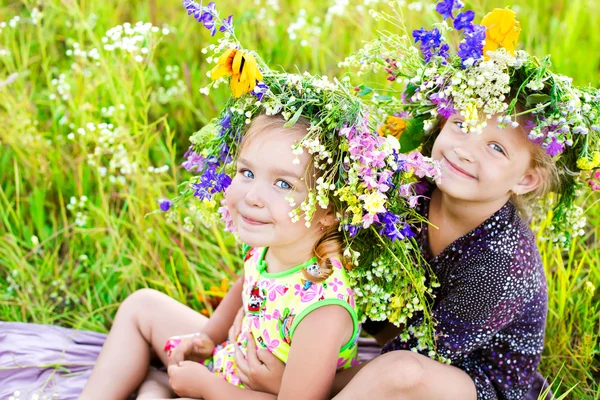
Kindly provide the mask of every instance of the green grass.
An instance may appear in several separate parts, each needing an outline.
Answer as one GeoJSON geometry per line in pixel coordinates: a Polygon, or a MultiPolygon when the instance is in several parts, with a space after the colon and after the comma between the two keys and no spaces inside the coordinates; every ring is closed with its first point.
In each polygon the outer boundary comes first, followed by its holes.
{"type": "MultiPolygon", "coordinates": [[[[197,91],[208,83],[206,72],[210,67],[200,49],[215,42],[201,25],[185,15],[179,1],[150,0],[145,2],[66,0],[44,1],[43,16],[37,24],[30,23],[33,1],[1,0],[0,21],[8,22],[15,16],[22,16],[17,26],[1,28],[0,39],[0,320],[46,323],[105,332],[109,328],[119,303],[136,288],[153,287],[208,313],[212,305],[204,294],[219,293],[222,279],[232,279],[239,264],[234,240],[220,229],[203,227],[194,211],[187,212],[195,227],[191,233],[183,229],[184,221],[168,222],[163,215],[144,216],[157,208],[156,199],[173,195],[186,174],[179,166],[188,144],[187,137],[216,115],[227,94],[225,90],[207,98],[197,91]],[[142,64],[120,52],[103,51],[101,39],[107,30],[123,22],[148,21],[159,27],[169,26],[170,33],[147,43],[149,51],[142,64]],[[98,60],[66,55],[76,42],[82,50],[98,49],[98,60]],[[97,128],[100,123],[112,124],[113,142],[97,128]],[[165,172],[149,172],[149,167],[158,168],[167,165],[165,172]],[[70,86],[67,97],[61,97],[65,83],[70,86]],[[114,106],[112,116],[102,110],[114,106]],[[73,196],[77,203],[68,208],[73,196]],[[88,199],[79,206],[82,195],[88,199]],[[76,132],[83,126],[85,135],[76,132]]],[[[600,206],[598,194],[587,198],[588,234],[574,241],[566,253],[547,242],[539,242],[549,281],[549,310],[546,346],[541,371],[553,380],[555,393],[576,399],[600,399],[599,291],[600,285],[600,206]]],[[[279,12],[264,3],[224,1],[217,3],[223,14],[234,13],[237,34],[248,48],[256,48],[264,59],[289,71],[304,70],[341,76],[336,63],[362,46],[362,41],[373,38],[377,27],[365,11],[356,10],[357,0],[352,0],[343,14],[324,20],[330,3],[279,1],[279,12]],[[298,18],[301,7],[305,7],[308,26],[298,32],[298,40],[291,40],[287,30],[298,18]],[[316,25],[322,31],[310,33],[316,25]]],[[[600,37],[594,33],[600,22],[600,3],[588,0],[520,1],[518,13],[523,29],[521,44],[539,57],[552,52],[553,69],[573,77],[577,84],[600,85],[600,37]]],[[[435,21],[430,9],[417,10],[404,7],[409,30],[435,21]]],[[[479,16],[503,1],[482,1],[472,5],[479,16]]]]}

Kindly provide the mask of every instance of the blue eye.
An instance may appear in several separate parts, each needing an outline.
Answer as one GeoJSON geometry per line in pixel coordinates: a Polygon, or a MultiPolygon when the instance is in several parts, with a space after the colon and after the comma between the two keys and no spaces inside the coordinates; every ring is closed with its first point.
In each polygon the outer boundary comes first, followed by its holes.
{"type": "Polygon", "coordinates": [[[497,144],[493,144],[489,145],[495,150],[493,151],[496,151],[502,154],[505,154],[504,149],[503,151],[502,147],[497,144]]]}
{"type": "Polygon", "coordinates": [[[254,178],[254,174],[249,170],[244,170],[240,171],[243,176],[247,178],[252,179],[254,178]]]}
{"type": "Polygon", "coordinates": [[[287,190],[292,189],[292,186],[287,182],[282,180],[278,180],[276,183],[276,186],[280,187],[279,188],[287,190]]]}

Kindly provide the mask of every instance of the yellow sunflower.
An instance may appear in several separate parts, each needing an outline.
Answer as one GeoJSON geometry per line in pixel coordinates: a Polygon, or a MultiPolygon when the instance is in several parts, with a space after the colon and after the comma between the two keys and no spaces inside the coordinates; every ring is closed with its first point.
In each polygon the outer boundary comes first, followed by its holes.
{"type": "Polygon", "coordinates": [[[491,51],[495,50],[500,46],[509,51],[511,55],[514,55],[515,48],[518,44],[518,40],[521,30],[520,23],[516,19],[516,13],[509,9],[499,9],[497,8],[482,18],[481,24],[487,28],[486,33],[485,45],[483,50],[483,54],[487,60],[487,51],[491,51]]]}
{"type": "Polygon", "coordinates": [[[235,49],[229,49],[219,58],[218,63],[211,71],[211,79],[216,80],[224,76],[230,76],[230,86],[234,97],[239,97],[254,89],[257,81],[261,81],[263,77],[258,67],[255,57],[247,51],[235,49]]]}

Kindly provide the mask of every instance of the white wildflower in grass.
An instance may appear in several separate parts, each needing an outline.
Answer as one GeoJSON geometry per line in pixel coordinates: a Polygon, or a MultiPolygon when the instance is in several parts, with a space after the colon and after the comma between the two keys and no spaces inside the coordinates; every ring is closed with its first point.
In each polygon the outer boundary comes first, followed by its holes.
{"type": "Polygon", "coordinates": [[[129,55],[137,62],[142,62],[146,60],[146,56],[162,37],[170,33],[170,29],[164,26],[162,30],[150,23],[145,23],[140,21],[133,25],[127,22],[109,29],[101,40],[103,44],[103,49],[108,52],[118,52],[123,55],[129,55]]]}
{"type": "Polygon", "coordinates": [[[66,74],[62,73],[58,75],[58,77],[51,80],[51,85],[56,91],[56,93],[51,93],[49,96],[50,100],[60,99],[64,101],[68,101],[71,97],[71,84],[67,80],[66,74]]]}
{"type": "Polygon", "coordinates": [[[78,199],[72,195],[68,204],[67,203],[67,208],[75,218],[74,223],[77,227],[85,227],[88,221],[87,208],[87,196],[83,195],[78,199]]]}

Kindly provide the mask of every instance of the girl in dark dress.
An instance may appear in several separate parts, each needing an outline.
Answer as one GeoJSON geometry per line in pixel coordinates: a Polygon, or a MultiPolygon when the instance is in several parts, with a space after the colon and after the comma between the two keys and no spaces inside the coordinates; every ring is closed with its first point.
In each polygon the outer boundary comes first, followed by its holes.
{"type": "MultiPolygon", "coordinates": [[[[435,138],[431,155],[442,163],[443,180],[424,189],[418,210],[438,229],[423,223],[416,238],[420,249],[440,284],[435,290],[435,301],[431,310],[436,320],[437,352],[451,363],[448,365],[428,358],[428,349],[419,349],[415,339],[403,334],[421,323],[417,315],[401,331],[381,323],[364,323],[363,328],[383,342],[392,337],[384,346],[382,355],[353,369],[339,373],[336,379],[336,387],[341,390],[335,399],[359,399],[369,397],[379,399],[537,399],[545,381],[537,371],[543,347],[547,308],[547,292],[546,279],[534,236],[515,205],[520,203],[516,196],[539,194],[555,179],[555,170],[540,148],[531,143],[520,129],[502,128],[491,122],[480,134],[465,134],[461,129],[464,118],[457,112],[447,120],[435,138]]],[[[248,368],[244,373],[253,388],[260,390],[265,371],[248,368]]],[[[267,354],[260,353],[261,360],[269,369],[274,369],[274,363],[267,354]]],[[[257,355],[250,353],[248,362],[257,355]]]]}

